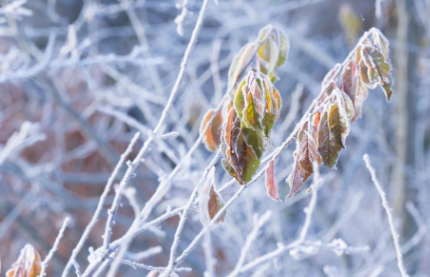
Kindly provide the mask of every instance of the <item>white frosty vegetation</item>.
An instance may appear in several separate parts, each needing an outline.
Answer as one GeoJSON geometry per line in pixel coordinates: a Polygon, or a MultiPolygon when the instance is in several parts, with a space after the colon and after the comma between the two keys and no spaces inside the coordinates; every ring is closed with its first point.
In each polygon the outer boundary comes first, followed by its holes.
{"type": "MultiPolygon", "coordinates": [[[[335,64],[328,54],[301,34],[264,19],[257,23],[247,22],[254,33],[236,37],[240,24],[231,18],[217,34],[208,33],[212,18],[230,12],[217,1],[177,1],[169,35],[187,41],[180,48],[173,42],[167,55],[151,46],[166,38],[163,32],[153,33],[138,14],[140,8],[157,4],[123,0],[118,3],[106,5],[90,1],[84,3],[79,17],[60,32],[49,32],[44,36],[46,44],[41,50],[33,45],[26,55],[21,55],[21,45],[12,47],[0,56],[0,83],[32,81],[52,98],[56,108],[46,105],[41,112],[46,118],[37,123],[24,122],[0,148],[0,169],[11,167],[12,159],[31,186],[30,190],[0,223],[0,241],[25,211],[33,211],[42,206],[40,196],[52,197],[47,206],[58,213],[65,213],[70,207],[52,200],[57,193],[76,201],[66,189],[67,178],[86,186],[96,177],[104,183],[96,197],[81,203],[82,209],[91,210],[91,218],[82,217],[86,228],[73,230],[76,241],[68,239],[69,229],[76,227],[76,218],[65,219],[51,248],[38,251],[30,244],[24,245],[18,258],[7,273],[6,277],[44,277],[53,267],[63,277],[130,276],[169,277],[191,272],[197,276],[298,276],[304,272],[318,276],[380,276],[396,258],[401,277],[407,277],[405,254],[416,246],[427,233],[429,222],[411,202],[407,208],[419,229],[411,239],[402,244],[386,195],[366,154],[363,162],[355,158],[377,139],[357,136],[368,125],[368,118],[360,119],[365,112],[364,103],[371,91],[378,89],[390,100],[393,94],[392,68],[389,43],[380,30],[373,28],[365,32],[342,62],[335,64]],[[43,128],[55,121],[55,109],[64,110],[85,137],[85,142],[74,150],[65,151],[65,133],[75,130],[66,123],[55,126],[56,143],[53,161],[43,163],[50,155],[39,158],[43,166],[34,167],[19,156],[25,149],[50,138],[43,128]],[[106,34],[97,30],[97,17],[114,19],[117,14],[125,16],[130,25],[127,31],[137,40],[123,56],[100,51],[99,43],[106,34]],[[112,169],[109,175],[81,173],[75,176],[63,171],[69,161],[88,157],[97,152],[112,169]],[[305,53],[325,66],[325,75],[318,92],[313,89],[319,85],[295,64],[297,43],[302,46],[305,53]],[[363,171],[367,166],[389,222],[381,222],[374,200],[378,198],[366,187],[367,192],[346,174],[363,171]],[[72,71],[84,85],[78,88],[94,91],[86,105],[74,104],[75,95],[67,94],[70,84],[64,81],[72,71]],[[55,262],[62,242],[68,247],[73,244],[65,261],[55,262]],[[394,242],[395,254],[382,251],[391,235],[394,242]],[[348,135],[358,140],[356,149],[346,148],[348,135]],[[359,211],[365,207],[372,211],[364,216],[359,211]],[[121,156],[113,148],[124,145],[121,156]],[[353,219],[362,225],[351,227],[353,219]],[[98,74],[103,81],[96,80],[94,71],[98,74]],[[206,51],[208,40],[212,51],[206,51]],[[138,68],[131,73],[128,66],[138,68]],[[196,21],[191,29],[187,24],[196,21]],[[169,68],[158,68],[167,63],[169,68]],[[140,77],[150,82],[139,82],[140,77]],[[343,155],[350,160],[341,161],[343,155]]],[[[33,16],[26,0],[18,0],[0,8],[0,24],[33,16]]],[[[292,1],[267,15],[298,9],[321,1],[292,1]]],[[[55,12],[55,1],[48,1],[46,15],[54,22],[64,22],[55,12]]],[[[235,7],[250,14],[265,14],[240,0],[235,7]]],[[[11,111],[0,112],[0,123],[11,111]]],[[[381,0],[375,6],[381,10],[381,0]]]]}

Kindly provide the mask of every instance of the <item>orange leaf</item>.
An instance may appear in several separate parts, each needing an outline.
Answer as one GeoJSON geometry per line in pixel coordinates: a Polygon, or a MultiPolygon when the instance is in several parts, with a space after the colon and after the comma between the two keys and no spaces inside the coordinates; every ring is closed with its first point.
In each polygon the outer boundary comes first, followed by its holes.
{"type": "Polygon", "coordinates": [[[32,245],[27,244],[21,251],[18,259],[6,273],[6,277],[37,277],[41,272],[41,258],[38,252],[34,249],[32,245]]]}
{"type": "Polygon", "coordinates": [[[207,127],[204,137],[203,136],[203,141],[207,149],[211,151],[215,151],[220,143],[221,139],[221,137],[222,115],[221,110],[216,114],[212,121],[211,120],[212,117],[215,111],[216,110],[210,110],[205,115],[201,125],[200,132],[202,133],[207,127]],[[209,127],[207,129],[208,123],[209,127]]]}

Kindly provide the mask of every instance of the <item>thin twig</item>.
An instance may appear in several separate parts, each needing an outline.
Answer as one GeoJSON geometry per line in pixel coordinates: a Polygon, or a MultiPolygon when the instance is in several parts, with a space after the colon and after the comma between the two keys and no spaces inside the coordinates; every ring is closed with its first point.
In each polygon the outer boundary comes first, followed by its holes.
{"type": "MultiPolygon", "coordinates": [[[[130,203],[133,208],[135,216],[135,219],[132,225],[129,230],[129,232],[133,232],[137,229],[140,222],[140,209],[137,202],[135,194],[136,194],[136,190],[133,188],[128,187],[127,191],[123,192],[126,197],[127,197],[130,203]]],[[[127,251],[127,249],[131,241],[131,239],[127,239],[121,246],[112,264],[111,268],[108,273],[107,277],[115,277],[117,271],[120,265],[123,261],[123,257],[124,257],[127,251]]],[[[121,193],[117,192],[117,195],[121,193]]]]}
{"type": "Polygon", "coordinates": [[[66,218],[64,221],[62,226],[58,234],[53,246],[44,260],[41,264],[41,270],[39,275],[37,276],[40,277],[44,277],[46,273],[45,272],[47,267],[55,252],[57,251],[60,241],[64,235],[65,230],[69,224],[70,218],[66,218]]]}
{"type": "Polygon", "coordinates": [[[372,166],[369,157],[366,153],[363,158],[372,178],[372,180],[378,191],[380,195],[382,201],[382,205],[386,212],[392,235],[397,257],[397,264],[402,277],[408,277],[408,275],[404,265],[401,247],[400,246],[399,235],[395,228],[394,221],[391,209],[388,203],[387,198],[385,192],[382,187],[377,178],[375,170],[372,166]]]}
{"type": "Polygon", "coordinates": [[[204,171],[204,173],[199,181],[195,187],[180,217],[180,221],[178,225],[172,245],[171,249],[169,262],[166,271],[159,277],[165,277],[170,276],[174,269],[174,264],[177,250],[182,232],[187,218],[187,214],[191,207],[197,194],[198,194],[199,188],[208,175],[210,171],[218,161],[222,152],[219,150],[204,171]]]}

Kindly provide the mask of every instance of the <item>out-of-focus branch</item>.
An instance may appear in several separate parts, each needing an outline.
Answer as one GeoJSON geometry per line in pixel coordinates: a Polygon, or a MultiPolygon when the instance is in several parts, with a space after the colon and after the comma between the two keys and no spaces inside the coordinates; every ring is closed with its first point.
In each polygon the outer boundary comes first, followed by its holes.
{"type": "Polygon", "coordinates": [[[246,240],[245,244],[241,251],[238,261],[234,269],[228,276],[229,277],[233,277],[239,275],[245,261],[246,256],[252,244],[256,239],[260,230],[263,226],[270,218],[272,214],[270,210],[268,211],[258,218],[256,217],[254,221],[254,226],[251,232],[248,236],[246,240]]]}
{"type": "Polygon", "coordinates": [[[125,151],[121,156],[120,160],[112,173],[100,198],[99,203],[95,212],[94,213],[92,218],[90,222],[87,226],[83,234],[75,248],[74,248],[67,264],[63,272],[63,277],[66,277],[71,267],[75,261],[76,257],[87,239],[89,234],[93,228],[96,223],[101,212],[106,198],[111,189],[117,175],[121,169],[122,166],[125,162],[128,156],[131,152],[135,143],[136,143],[139,137],[139,133],[137,133],[125,151]]]}

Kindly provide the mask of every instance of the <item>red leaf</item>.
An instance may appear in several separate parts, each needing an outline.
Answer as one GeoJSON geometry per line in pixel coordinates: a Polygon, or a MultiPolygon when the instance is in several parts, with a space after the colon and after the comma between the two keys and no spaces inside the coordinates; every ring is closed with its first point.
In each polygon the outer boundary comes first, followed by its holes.
{"type": "Polygon", "coordinates": [[[299,131],[298,140],[298,147],[299,151],[298,158],[300,166],[309,174],[313,173],[313,161],[320,163],[316,142],[310,133],[311,129],[309,127],[309,123],[306,121],[303,125],[301,130],[299,131]]]}
{"type": "Polygon", "coordinates": [[[287,197],[289,198],[295,195],[301,188],[303,184],[308,178],[310,175],[299,165],[299,161],[297,157],[297,153],[294,153],[295,162],[293,167],[293,171],[291,172],[286,181],[288,182],[290,187],[290,191],[287,197]]]}
{"type": "Polygon", "coordinates": [[[265,174],[266,179],[266,183],[267,193],[273,200],[277,202],[281,202],[281,201],[279,197],[278,186],[275,180],[274,167],[275,163],[274,161],[270,161],[268,167],[266,171],[266,176],[265,174]]]}
{"type": "MultiPolygon", "coordinates": [[[[215,187],[215,168],[213,167],[209,174],[209,179],[205,186],[200,187],[199,196],[200,218],[203,225],[206,226],[216,215],[219,211],[224,205],[224,202],[221,196],[216,192],[215,187]]],[[[222,216],[217,220],[217,223],[221,223],[224,219],[226,213],[224,212],[222,216]]]]}

